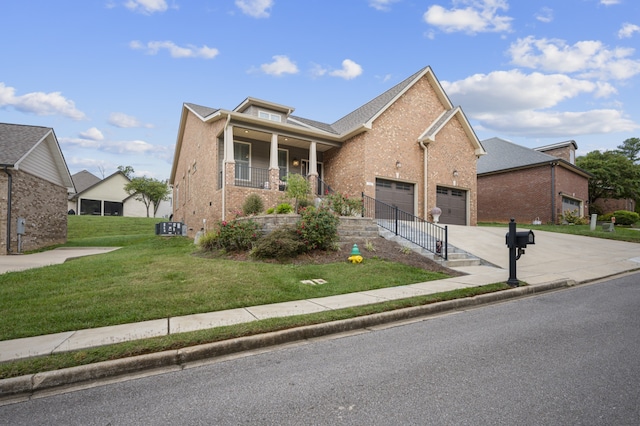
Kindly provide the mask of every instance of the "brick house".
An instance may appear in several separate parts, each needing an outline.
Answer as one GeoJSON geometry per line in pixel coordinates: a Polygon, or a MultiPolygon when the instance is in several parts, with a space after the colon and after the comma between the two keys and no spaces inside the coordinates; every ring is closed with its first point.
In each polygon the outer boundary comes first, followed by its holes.
{"type": "Polygon", "coordinates": [[[67,236],[67,202],[68,194],[74,192],[73,183],[53,129],[45,127],[0,123],[0,255],[10,254],[37,249],[51,245],[65,243],[67,236]],[[18,237],[18,232],[23,226],[25,231],[18,237]]]}
{"type": "Polygon", "coordinates": [[[439,222],[476,225],[476,161],[485,151],[460,107],[453,106],[430,67],[425,67],[364,105],[331,124],[295,116],[291,107],[253,98],[247,98],[233,110],[217,109],[187,103],[183,105],[170,180],[174,190],[173,220],[185,222],[191,235],[213,221],[233,217],[233,212],[241,210],[244,199],[251,193],[259,194],[268,208],[282,201],[283,179],[287,174],[298,173],[308,179],[315,194],[322,195],[328,187],[348,196],[365,195],[398,207],[406,212],[428,219],[430,210],[437,205],[444,210],[439,222]]]}
{"type": "Polygon", "coordinates": [[[481,141],[488,154],[478,160],[478,220],[484,222],[507,222],[512,218],[521,223],[531,223],[535,220],[539,220],[543,223],[560,223],[565,211],[577,212],[581,217],[588,215],[588,180],[591,174],[575,165],[575,152],[578,146],[573,140],[531,149],[516,144],[500,138],[492,138],[481,141]]]}

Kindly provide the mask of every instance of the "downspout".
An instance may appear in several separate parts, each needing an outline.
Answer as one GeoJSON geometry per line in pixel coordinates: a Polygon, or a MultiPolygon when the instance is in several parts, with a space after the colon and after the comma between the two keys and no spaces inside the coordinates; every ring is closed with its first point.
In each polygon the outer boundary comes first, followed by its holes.
{"type": "Polygon", "coordinates": [[[553,162],[551,164],[550,162],[551,168],[551,210],[552,208],[551,215],[552,222],[555,226],[556,222],[556,199],[555,186],[556,188],[555,182],[556,178],[555,177],[556,173],[555,172],[555,167],[557,163],[553,162]]]}
{"type": "Polygon", "coordinates": [[[229,114],[225,123],[223,131],[223,160],[222,191],[221,204],[222,208],[221,215],[222,220],[226,219],[225,218],[226,204],[226,163],[228,154],[227,152],[227,143],[226,139],[228,135],[227,129],[231,119],[231,115],[229,114]]]}
{"type": "Polygon", "coordinates": [[[427,186],[428,178],[427,180],[428,162],[428,145],[424,144],[424,140],[419,140],[419,144],[424,151],[423,162],[424,162],[423,169],[424,173],[423,184],[423,216],[425,220],[428,220],[428,190],[427,186]]]}
{"type": "Polygon", "coordinates": [[[7,231],[6,242],[6,253],[9,254],[11,250],[11,221],[12,199],[12,174],[8,170],[8,166],[4,164],[4,171],[8,177],[7,212],[7,228],[6,233],[7,231]]]}

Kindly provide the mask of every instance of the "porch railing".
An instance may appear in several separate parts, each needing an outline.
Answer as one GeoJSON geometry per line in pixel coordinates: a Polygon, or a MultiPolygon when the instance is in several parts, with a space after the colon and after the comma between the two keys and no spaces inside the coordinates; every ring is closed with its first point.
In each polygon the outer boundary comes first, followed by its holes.
{"type": "Polygon", "coordinates": [[[410,213],[401,210],[394,206],[381,202],[362,193],[363,205],[363,217],[370,217],[375,219],[378,225],[411,242],[416,245],[441,257],[446,261],[448,258],[448,231],[446,226],[440,226],[425,220],[410,213]]]}

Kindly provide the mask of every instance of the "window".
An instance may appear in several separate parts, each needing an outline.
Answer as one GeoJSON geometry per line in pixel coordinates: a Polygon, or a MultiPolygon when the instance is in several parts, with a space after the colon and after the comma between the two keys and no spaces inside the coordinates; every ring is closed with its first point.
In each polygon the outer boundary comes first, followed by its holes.
{"type": "Polygon", "coordinates": [[[400,182],[396,182],[396,189],[398,190],[407,191],[411,191],[413,186],[414,185],[400,182]]]}
{"type": "Polygon", "coordinates": [[[236,163],[235,172],[235,179],[248,180],[250,179],[250,157],[251,145],[248,143],[238,142],[234,142],[234,159],[236,163]]]}
{"type": "Polygon", "coordinates": [[[283,121],[281,115],[272,113],[265,111],[259,111],[258,113],[258,117],[261,118],[266,119],[272,121],[279,122],[283,121]]]}
{"type": "Polygon", "coordinates": [[[392,187],[392,183],[389,181],[378,179],[376,181],[376,186],[382,188],[390,188],[392,187]]]}
{"type": "Polygon", "coordinates": [[[282,180],[287,175],[288,171],[288,151],[284,149],[278,149],[278,159],[279,175],[279,179],[282,180]]]}
{"type": "Polygon", "coordinates": [[[457,197],[463,197],[464,195],[464,191],[460,190],[456,190],[452,189],[451,191],[451,195],[457,197]]]}
{"type": "Polygon", "coordinates": [[[449,193],[448,189],[446,188],[441,187],[437,187],[437,194],[439,194],[448,195],[449,193]]]}

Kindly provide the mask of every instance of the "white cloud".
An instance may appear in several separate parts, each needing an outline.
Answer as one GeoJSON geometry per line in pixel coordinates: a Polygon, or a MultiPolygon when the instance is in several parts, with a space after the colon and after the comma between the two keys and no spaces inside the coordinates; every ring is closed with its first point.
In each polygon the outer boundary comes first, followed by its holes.
{"type": "Polygon", "coordinates": [[[633,48],[620,48],[608,49],[599,41],[580,41],[572,45],[567,45],[564,40],[550,39],[535,39],[532,35],[512,43],[508,51],[513,64],[530,68],[553,72],[570,73],[578,73],[582,77],[589,78],[616,79],[620,80],[630,78],[640,73],[640,60],[627,59],[635,52],[633,48]]]}
{"type": "Polygon", "coordinates": [[[125,3],[125,7],[133,11],[142,13],[146,14],[150,14],[158,12],[165,12],[168,8],[167,4],[165,0],[129,0],[125,3]]]}
{"type": "Polygon", "coordinates": [[[236,0],[235,3],[237,7],[241,9],[244,14],[251,16],[255,18],[266,18],[270,16],[269,8],[270,10],[273,6],[273,0],[236,0]]]}
{"type": "Polygon", "coordinates": [[[511,22],[513,18],[503,15],[498,15],[499,10],[508,10],[508,4],[506,0],[460,0],[454,3],[467,7],[461,8],[446,9],[439,5],[433,5],[424,13],[423,18],[425,22],[441,29],[446,32],[465,32],[469,34],[473,34],[483,32],[506,32],[511,31],[511,22]]]}
{"type": "Polygon", "coordinates": [[[632,37],[634,33],[639,32],[640,32],[640,26],[634,24],[628,23],[624,23],[621,29],[619,30],[618,35],[619,38],[628,38],[632,37]]]}
{"type": "Polygon", "coordinates": [[[518,70],[498,71],[487,74],[477,74],[456,82],[442,82],[443,87],[454,103],[462,105],[469,117],[479,122],[481,127],[495,132],[513,135],[544,137],[565,137],[582,134],[627,131],[640,128],[637,124],[625,117],[621,111],[614,109],[597,109],[586,111],[557,111],[559,104],[582,95],[590,95],[596,98],[616,93],[616,89],[608,83],[574,79],[562,74],[545,75],[537,72],[525,74],[518,70]]]}
{"type": "Polygon", "coordinates": [[[606,6],[619,4],[622,1],[620,0],[600,0],[600,4],[601,4],[606,6]]]}
{"type": "Polygon", "coordinates": [[[111,113],[108,120],[108,123],[116,127],[121,128],[152,128],[153,125],[140,122],[136,117],[125,114],[120,112],[111,113]]]}
{"type": "Polygon", "coordinates": [[[369,5],[375,9],[381,11],[386,11],[390,10],[391,5],[400,0],[369,0],[369,5]]]}
{"type": "Polygon", "coordinates": [[[349,59],[345,59],[342,63],[342,69],[329,72],[329,75],[342,78],[348,80],[355,78],[361,75],[363,71],[361,66],[355,62],[349,59]]]}
{"type": "Polygon", "coordinates": [[[0,81],[0,108],[9,106],[19,111],[39,115],[61,115],[76,120],[82,120],[86,118],[85,114],[76,108],[74,101],[66,99],[60,92],[52,92],[48,93],[40,92],[33,92],[18,96],[15,95],[15,88],[6,86],[0,81]]]}
{"type": "Polygon", "coordinates": [[[297,65],[293,62],[286,56],[282,55],[277,55],[272,57],[274,60],[273,62],[261,65],[260,68],[265,74],[271,75],[280,76],[284,74],[295,74],[299,72],[297,65]]]}
{"type": "Polygon", "coordinates": [[[521,111],[506,115],[488,115],[480,118],[482,126],[500,133],[530,137],[539,137],[543,138],[550,137],[565,138],[590,134],[602,134],[633,131],[639,129],[640,125],[624,117],[620,111],[609,109],[598,109],[588,111],[570,112],[521,111]]]}
{"type": "Polygon", "coordinates": [[[130,48],[136,50],[146,50],[146,53],[150,55],[156,55],[160,50],[165,49],[169,52],[170,56],[174,58],[195,58],[212,59],[216,57],[219,53],[218,49],[209,47],[205,45],[198,47],[191,45],[183,47],[177,45],[171,41],[150,41],[145,45],[138,40],[134,40],[129,43],[130,48]]]}
{"type": "Polygon", "coordinates": [[[94,140],[87,138],[82,137],[80,138],[68,138],[62,137],[57,139],[61,145],[72,147],[86,148],[95,149],[100,148],[101,144],[100,141],[94,140]]]}
{"type": "Polygon", "coordinates": [[[598,98],[616,93],[615,88],[607,83],[596,83],[586,80],[573,79],[568,76],[560,74],[547,75],[536,72],[529,74],[525,74],[518,70],[509,71],[497,71],[486,74],[477,74],[455,82],[442,82],[443,87],[448,95],[466,110],[478,114],[485,112],[506,114],[510,112],[550,108],[561,102],[578,96],[582,94],[591,94],[598,98]]]}
{"type": "Polygon", "coordinates": [[[104,140],[104,136],[100,130],[95,127],[92,127],[86,131],[79,134],[80,138],[87,139],[95,141],[100,141],[104,140]]]}
{"type": "Polygon", "coordinates": [[[553,11],[551,8],[547,7],[543,7],[535,16],[537,20],[542,21],[540,22],[548,23],[553,21],[553,11]]]}

